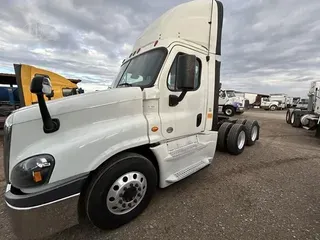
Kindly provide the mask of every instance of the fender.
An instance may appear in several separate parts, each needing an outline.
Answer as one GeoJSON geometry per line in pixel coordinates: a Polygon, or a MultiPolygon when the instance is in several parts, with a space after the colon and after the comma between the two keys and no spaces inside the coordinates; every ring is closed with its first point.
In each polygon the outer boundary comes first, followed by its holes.
{"type": "MultiPolygon", "coordinates": [[[[27,122],[19,123],[16,119],[12,129],[12,139],[16,140],[11,144],[9,173],[18,162],[35,155],[42,154],[49,154],[53,156],[55,160],[55,166],[48,185],[55,182],[81,174],[88,173],[95,169],[112,156],[122,151],[138,146],[144,145],[149,143],[147,127],[147,121],[143,113],[143,102],[141,89],[137,90],[127,88],[125,97],[128,99],[120,101],[107,102],[107,104],[90,106],[80,111],[71,111],[55,116],[60,119],[61,126],[58,132],[50,134],[45,134],[42,129],[42,123],[41,119],[31,119],[27,122]],[[22,136],[28,136],[28,141],[24,138],[19,138],[20,134],[22,136]]],[[[34,189],[21,189],[22,191],[31,192],[39,191],[41,187],[34,189]]],[[[92,102],[97,100],[91,99],[92,102]]],[[[69,101],[73,101],[70,97],[69,101]]]]}

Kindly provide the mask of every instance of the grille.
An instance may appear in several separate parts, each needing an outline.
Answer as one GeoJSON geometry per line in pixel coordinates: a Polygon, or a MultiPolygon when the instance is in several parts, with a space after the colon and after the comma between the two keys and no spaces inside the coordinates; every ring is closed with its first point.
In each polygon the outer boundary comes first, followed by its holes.
{"type": "Polygon", "coordinates": [[[249,100],[245,100],[244,108],[245,106],[245,108],[249,108],[249,100]]]}

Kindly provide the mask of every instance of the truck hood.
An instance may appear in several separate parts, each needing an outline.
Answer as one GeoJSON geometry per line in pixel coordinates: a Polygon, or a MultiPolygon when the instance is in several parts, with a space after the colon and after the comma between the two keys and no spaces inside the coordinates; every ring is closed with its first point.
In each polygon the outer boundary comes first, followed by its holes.
{"type": "Polygon", "coordinates": [[[233,97],[229,99],[233,102],[240,103],[241,103],[245,100],[244,99],[243,97],[233,97]]]}
{"type": "MultiPolygon", "coordinates": [[[[118,104],[125,102],[139,100],[139,98],[142,102],[143,97],[142,90],[138,87],[130,87],[128,88],[117,88],[94,92],[70,96],[62,98],[55,100],[47,101],[48,110],[52,118],[54,118],[67,113],[76,112],[87,109],[97,108],[103,106],[110,105],[114,105],[114,109],[115,111],[118,104]]],[[[30,106],[21,108],[13,112],[13,124],[18,124],[30,121],[41,119],[40,109],[38,104],[30,106]]],[[[108,116],[111,114],[109,111],[108,116]]]]}

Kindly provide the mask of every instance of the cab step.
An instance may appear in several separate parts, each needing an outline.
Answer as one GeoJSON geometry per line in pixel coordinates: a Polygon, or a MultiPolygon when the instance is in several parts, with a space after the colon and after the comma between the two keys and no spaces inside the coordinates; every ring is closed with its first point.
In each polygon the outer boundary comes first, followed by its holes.
{"type": "Polygon", "coordinates": [[[166,181],[170,183],[174,183],[179,181],[184,178],[185,178],[190,175],[191,175],[196,172],[210,164],[210,163],[212,159],[210,158],[206,158],[187,167],[169,176],[166,180],[166,181]]]}

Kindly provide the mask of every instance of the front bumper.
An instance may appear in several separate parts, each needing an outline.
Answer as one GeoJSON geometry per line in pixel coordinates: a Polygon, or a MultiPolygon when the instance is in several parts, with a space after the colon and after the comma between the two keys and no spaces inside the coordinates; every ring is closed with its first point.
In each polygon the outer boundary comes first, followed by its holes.
{"type": "Polygon", "coordinates": [[[67,183],[39,193],[31,194],[15,194],[10,184],[7,185],[7,189],[5,195],[5,200],[8,207],[8,210],[13,230],[16,236],[20,239],[29,239],[42,238],[64,230],[79,223],[78,212],[78,206],[81,188],[84,183],[84,179],[78,179],[78,180],[67,183]]]}
{"type": "Polygon", "coordinates": [[[243,113],[244,111],[244,107],[238,107],[236,110],[237,113],[243,113]]]}

